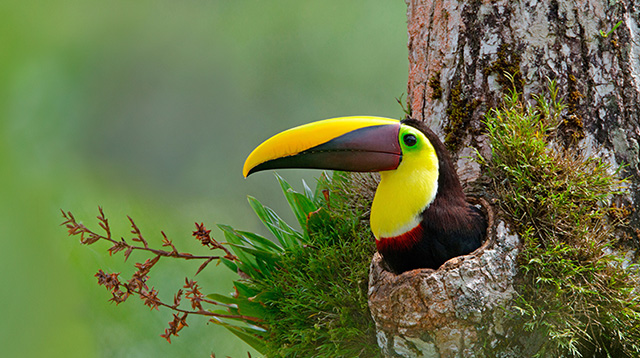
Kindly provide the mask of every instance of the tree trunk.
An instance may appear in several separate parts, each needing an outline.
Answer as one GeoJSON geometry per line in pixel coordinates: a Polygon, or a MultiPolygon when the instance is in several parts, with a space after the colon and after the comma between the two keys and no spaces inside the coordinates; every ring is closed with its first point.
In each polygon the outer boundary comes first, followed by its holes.
{"type": "MultiPolygon", "coordinates": [[[[409,65],[408,96],[412,117],[425,121],[439,134],[452,153],[462,182],[468,189],[479,188],[480,166],[471,159],[476,149],[486,157],[491,155],[489,145],[483,133],[482,117],[487,111],[499,105],[505,92],[515,87],[526,98],[546,92],[550,78],[556,80],[567,107],[560,130],[564,144],[583,148],[586,154],[603,158],[616,167],[626,162],[623,175],[630,177],[630,191],[621,203],[631,208],[628,249],[635,250],[640,240],[640,212],[636,210],[640,197],[640,28],[640,11],[637,4],[627,0],[611,2],[602,0],[571,1],[505,1],[407,0],[409,65]],[[505,73],[515,74],[511,80],[505,73]]],[[[378,329],[379,344],[387,356],[416,357],[474,357],[480,350],[478,344],[496,339],[504,339],[498,307],[508,305],[512,295],[519,240],[509,233],[509,226],[497,213],[488,242],[474,254],[452,260],[437,270],[418,270],[395,276],[384,270],[379,264],[379,258],[374,258],[370,279],[370,307],[378,329]]]]}

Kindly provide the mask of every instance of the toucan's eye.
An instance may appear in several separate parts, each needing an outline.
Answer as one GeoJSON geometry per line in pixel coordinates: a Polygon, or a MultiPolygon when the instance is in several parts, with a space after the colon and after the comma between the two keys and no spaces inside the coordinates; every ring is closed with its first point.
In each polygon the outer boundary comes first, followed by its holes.
{"type": "Polygon", "coordinates": [[[412,147],[417,144],[417,139],[415,135],[411,134],[407,134],[403,136],[403,141],[408,147],[412,147]]]}

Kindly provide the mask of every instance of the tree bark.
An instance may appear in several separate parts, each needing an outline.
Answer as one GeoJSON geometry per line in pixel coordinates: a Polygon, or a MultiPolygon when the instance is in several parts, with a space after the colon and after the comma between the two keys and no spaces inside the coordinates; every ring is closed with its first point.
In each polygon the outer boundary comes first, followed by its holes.
{"type": "MultiPolygon", "coordinates": [[[[476,149],[486,157],[490,156],[490,147],[483,133],[482,117],[487,111],[499,105],[505,92],[514,88],[527,98],[547,92],[549,79],[555,80],[567,106],[560,129],[563,144],[607,160],[615,168],[624,163],[623,175],[629,177],[630,189],[619,203],[632,209],[626,250],[637,250],[640,240],[640,167],[640,5],[628,0],[611,2],[602,0],[566,1],[506,1],[407,0],[409,65],[408,96],[412,117],[425,121],[441,136],[454,158],[462,182],[469,190],[482,193],[480,166],[471,159],[476,149]],[[514,75],[511,80],[505,73],[514,75]]],[[[370,278],[370,307],[378,329],[379,344],[387,356],[416,357],[472,357],[478,355],[481,334],[503,340],[497,307],[509,304],[516,270],[514,257],[518,251],[518,243],[498,213],[491,229],[488,242],[474,254],[452,260],[437,270],[418,270],[396,276],[385,271],[378,258],[374,259],[370,278]]]]}

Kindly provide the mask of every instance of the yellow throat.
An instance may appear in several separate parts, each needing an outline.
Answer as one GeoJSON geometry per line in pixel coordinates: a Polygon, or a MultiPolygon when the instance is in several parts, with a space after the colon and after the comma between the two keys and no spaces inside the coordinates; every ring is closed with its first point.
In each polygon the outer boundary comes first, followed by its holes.
{"type": "Polygon", "coordinates": [[[422,219],[421,214],[435,198],[438,188],[438,158],[434,148],[422,132],[410,126],[402,125],[400,131],[399,139],[403,154],[401,163],[396,170],[380,172],[381,180],[375,194],[371,209],[370,224],[373,233],[377,240],[398,236],[416,227],[422,219]],[[416,140],[414,145],[410,146],[403,140],[407,135],[413,135],[416,140]]]}

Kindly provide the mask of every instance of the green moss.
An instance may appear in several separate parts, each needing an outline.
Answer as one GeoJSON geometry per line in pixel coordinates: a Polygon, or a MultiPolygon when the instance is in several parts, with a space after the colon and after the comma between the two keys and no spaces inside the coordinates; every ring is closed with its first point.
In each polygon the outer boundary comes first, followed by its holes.
{"type": "Polygon", "coordinates": [[[442,88],[440,84],[440,80],[441,72],[439,71],[429,79],[428,84],[428,85],[432,90],[431,98],[435,100],[441,99],[442,97],[443,92],[442,88]]]}
{"type": "Polygon", "coordinates": [[[559,127],[563,135],[566,145],[575,144],[580,140],[584,138],[584,128],[582,118],[579,113],[579,105],[581,100],[584,96],[577,88],[577,80],[573,74],[568,75],[567,87],[568,93],[566,100],[567,106],[567,113],[563,117],[562,123],[559,127]]]}
{"type": "Polygon", "coordinates": [[[366,291],[368,270],[368,263],[372,255],[371,244],[349,238],[342,238],[344,245],[327,244],[323,239],[314,240],[308,248],[294,252],[289,252],[281,262],[280,274],[260,283],[258,287],[280,293],[275,297],[264,302],[275,312],[265,324],[269,331],[266,355],[272,357],[351,357],[360,356],[373,357],[379,355],[375,337],[375,327],[368,311],[366,291]],[[363,265],[352,265],[356,261],[363,265]]]}
{"type": "Polygon", "coordinates": [[[520,72],[521,57],[519,52],[511,45],[504,43],[498,47],[497,58],[489,67],[485,69],[485,76],[495,73],[497,76],[496,81],[501,87],[504,93],[515,87],[516,91],[522,94],[524,81],[520,72]]]}
{"type": "Polygon", "coordinates": [[[623,268],[621,257],[605,253],[618,242],[616,228],[625,224],[619,208],[608,205],[610,198],[621,191],[624,181],[611,174],[611,167],[598,158],[584,157],[574,151],[551,148],[550,144],[557,136],[557,130],[566,107],[557,98],[557,89],[552,82],[548,99],[539,98],[535,107],[522,103],[516,90],[506,97],[504,106],[487,114],[485,120],[492,147],[491,161],[482,161],[491,176],[500,207],[509,217],[524,242],[518,261],[520,270],[517,285],[518,296],[512,309],[511,331],[516,340],[501,343],[503,347],[516,348],[527,355],[545,357],[569,356],[602,357],[636,357],[640,355],[640,297],[633,268],[623,268]]]}
{"type": "Polygon", "coordinates": [[[449,119],[447,124],[444,129],[445,133],[444,143],[450,151],[455,152],[464,138],[474,111],[480,103],[474,100],[470,100],[463,92],[462,87],[462,83],[457,83],[451,88],[448,100],[447,114],[449,119]]]}

